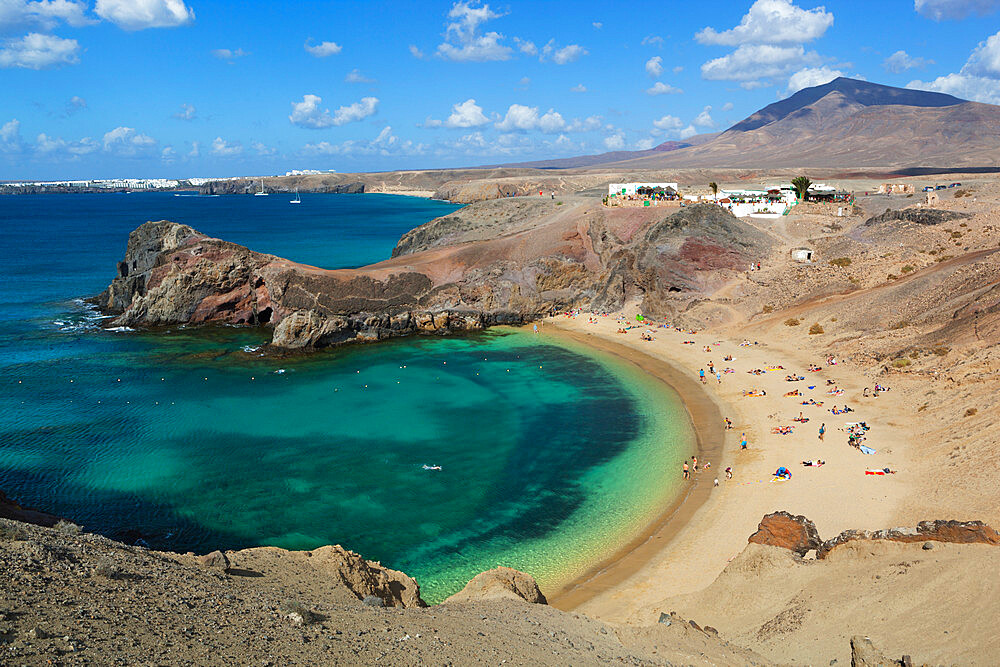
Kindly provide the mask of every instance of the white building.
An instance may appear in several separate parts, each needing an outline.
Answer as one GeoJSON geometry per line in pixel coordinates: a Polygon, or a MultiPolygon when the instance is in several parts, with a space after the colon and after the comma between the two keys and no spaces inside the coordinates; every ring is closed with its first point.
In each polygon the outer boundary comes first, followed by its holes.
{"type": "Polygon", "coordinates": [[[638,188],[671,188],[675,193],[678,189],[678,183],[640,183],[635,182],[631,183],[613,183],[609,184],[608,195],[631,196],[635,196],[638,188]]]}

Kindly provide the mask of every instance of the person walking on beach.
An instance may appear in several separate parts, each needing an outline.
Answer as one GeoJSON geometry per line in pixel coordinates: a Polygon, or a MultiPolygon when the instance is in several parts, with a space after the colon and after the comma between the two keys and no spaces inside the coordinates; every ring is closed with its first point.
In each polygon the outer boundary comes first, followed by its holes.
{"type": "Polygon", "coordinates": [[[731,466],[727,467],[725,471],[727,480],[731,480],[733,477],[733,470],[731,466]]]}
{"type": "Polygon", "coordinates": [[[696,456],[692,456],[693,470],[693,471],[697,473],[698,471],[698,461],[696,456]]]}
{"type": "Polygon", "coordinates": [[[687,462],[684,462],[683,467],[683,479],[689,479],[690,476],[689,469],[687,462]]]}
{"type": "Polygon", "coordinates": [[[745,432],[741,434],[741,448],[742,450],[746,450],[748,445],[746,437],[745,432]]]}
{"type": "Polygon", "coordinates": [[[818,436],[820,441],[824,441],[825,427],[825,423],[821,424],[821,425],[819,429],[818,436]]]}
{"type": "Polygon", "coordinates": [[[726,430],[731,430],[733,426],[733,422],[727,417],[725,417],[726,430]]]}
{"type": "Polygon", "coordinates": [[[705,371],[703,368],[699,370],[699,376],[702,383],[704,384],[706,380],[705,379],[705,371]]]}
{"type": "Polygon", "coordinates": [[[717,383],[720,384],[721,384],[722,375],[721,372],[717,371],[716,373],[717,383]]]}

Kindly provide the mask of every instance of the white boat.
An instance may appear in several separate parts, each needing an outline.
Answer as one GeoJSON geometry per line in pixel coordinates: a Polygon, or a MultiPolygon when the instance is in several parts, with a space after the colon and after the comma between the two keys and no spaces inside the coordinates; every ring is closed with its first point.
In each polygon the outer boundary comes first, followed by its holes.
{"type": "Polygon", "coordinates": [[[268,193],[264,191],[264,187],[263,180],[261,180],[260,189],[259,191],[254,193],[254,196],[268,196],[269,193],[268,193]]]}
{"type": "Polygon", "coordinates": [[[291,199],[289,203],[294,204],[299,204],[301,203],[301,199],[299,195],[298,189],[296,187],[296,194],[295,199],[291,199]]]}

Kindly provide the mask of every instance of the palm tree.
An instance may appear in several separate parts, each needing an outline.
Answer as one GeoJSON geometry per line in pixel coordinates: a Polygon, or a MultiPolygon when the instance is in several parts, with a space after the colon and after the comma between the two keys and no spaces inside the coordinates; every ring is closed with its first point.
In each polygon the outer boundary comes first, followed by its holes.
{"type": "Polygon", "coordinates": [[[804,176],[799,176],[791,180],[791,183],[795,189],[799,200],[804,200],[809,187],[812,183],[810,179],[804,176]]]}
{"type": "Polygon", "coordinates": [[[715,182],[709,182],[709,187],[713,193],[713,197],[716,197],[718,193],[718,184],[715,182]]]}

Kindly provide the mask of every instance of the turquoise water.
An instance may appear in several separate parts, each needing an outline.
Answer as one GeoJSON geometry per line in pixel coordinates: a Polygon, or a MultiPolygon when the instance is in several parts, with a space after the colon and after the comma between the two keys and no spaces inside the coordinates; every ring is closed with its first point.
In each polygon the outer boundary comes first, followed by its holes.
{"type": "Polygon", "coordinates": [[[549,589],[580,573],[642,530],[676,490],[676,472],[693,439],[678,397],[620,363],[541,335],[507,329],[453,338],[416,338],[289,359],[260,356],[267,333],[245,327],[177,328],[156,334],[103,331],[77,298],[99,291],[112,275],[130,229],[146,218],[179,220],[200,230],[310,264],[332,267],[367,263],[388,254],[401,232],[455,208],[451,205],[400,197],[313,195],[313,212],[290,219],[285,208],[250,197],[180,198],[151,194],[0,198],[7,245],[0,275],[0,299],[7,304],[0,333],[0,489],[25,502],[71,517],[91,530],[164,549],[203,551],[265,544],[307,549],[335,542],[418,578],[427,600],[436,601],[457,590],[479,571],[503,564],[533,573],[549,589]]]}

